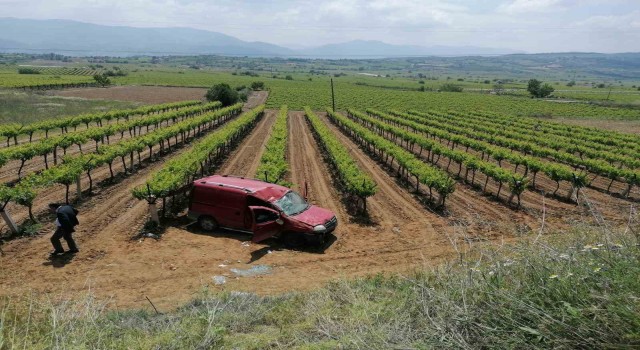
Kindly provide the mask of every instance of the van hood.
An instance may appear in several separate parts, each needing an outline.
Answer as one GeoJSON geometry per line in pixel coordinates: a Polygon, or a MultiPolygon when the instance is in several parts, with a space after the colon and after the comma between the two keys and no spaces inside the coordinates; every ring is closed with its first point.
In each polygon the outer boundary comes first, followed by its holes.
{"type": "Polygon", "coordinates": [[[301,213],[290,217],[292,218],[312,226],[320,225],[325,223],[330,220],[334,217],[334,213],[326,209],[313,205],[311,205],[308,209],[301,213]]]}

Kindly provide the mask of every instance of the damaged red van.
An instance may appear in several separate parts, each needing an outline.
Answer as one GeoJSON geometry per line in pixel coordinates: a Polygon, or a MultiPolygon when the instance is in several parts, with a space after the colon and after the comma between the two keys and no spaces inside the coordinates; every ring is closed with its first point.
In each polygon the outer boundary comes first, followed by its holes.
{"type": "Polygon", "coordinates": [[[326,209],[309,204],[301,195],[286,187],[258,180],[224,175],[214,175],[194,181],[190,197],[188,216],[197,221],[200,227],[207,231],[213,231],[219,227],[253,234],[252,242],[259,242],[276,235],[290,245],[311,244],[322,244],[328,234],[334,231],[337,226],[337,219],[334,213],[326,209]]]}

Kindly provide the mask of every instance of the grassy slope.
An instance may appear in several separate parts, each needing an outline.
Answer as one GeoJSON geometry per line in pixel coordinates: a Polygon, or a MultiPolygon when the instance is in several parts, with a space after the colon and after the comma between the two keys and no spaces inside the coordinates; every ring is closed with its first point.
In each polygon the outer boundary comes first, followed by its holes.
{"type": "Polygon", "coordinates": [[[104,305],[88,297],[80,301],[52,304],[27,298],[22,302],[6,300],[0,310],[0,348],[99,348],[122,349],[233,348],[250,349],[283,348],[322,349],[347,348],[470,348],[632,348],[640,346],[640,252],[638,236],[605,234],[582,227],[570,236],[494,248],[484,246],[459,248],[467,251],[455,262],[432,269],[426,267],[406,275],[376,276],[350,281],[337,281],[313,292],[261,297],[246,293],[207,293],[180,309],[159,316],[147,311],[104,311],[104,305]]]}

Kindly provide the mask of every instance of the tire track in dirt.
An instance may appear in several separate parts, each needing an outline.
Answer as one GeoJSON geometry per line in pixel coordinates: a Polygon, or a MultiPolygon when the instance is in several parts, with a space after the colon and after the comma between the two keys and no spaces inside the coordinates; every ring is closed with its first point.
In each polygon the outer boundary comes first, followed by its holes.
{"type": "Polygon", "coordinates": [[[253,132],[247,137],[240,144],[225,161],[217,173],[225,175],[231,175],[251,178],[256,176],[256,171],[259,166],[261,157],[274,125],[277,111],[273,110],[267,110],[262,118],[256,126],[253,132]]]}
{"type": "Polygon", "coordinates": [[[291,181],[294,185],[300,194],[304,195],[306,183],[307,192],[306,195],[309,202],[332,211],[336,214],[339,222],[344,223],[349,221],[350,219],[343,206],[341,196],[336,189],[331,178],[331,172],[324,162],[319,148],[313,137],[305,119],[304,112],[300,111],[289,111],[288,159],[290,165],[291,181]]]}

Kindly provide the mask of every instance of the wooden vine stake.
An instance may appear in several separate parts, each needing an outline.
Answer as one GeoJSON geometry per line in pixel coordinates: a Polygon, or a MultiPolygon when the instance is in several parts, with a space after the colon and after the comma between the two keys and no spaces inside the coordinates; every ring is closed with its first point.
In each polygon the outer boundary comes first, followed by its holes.
{"type": "Polygon", "coordinates": [[[159,224],[160,222],[159,218],[158,211],[156,204],[157,197],[151,194],[150,188],[149,184],[147,184],[147,188],[148,194],[146,201],[147,200],[149,207],[148,207],[150,218],[151,221],[156,223],[159,224]]]}
{"type": "Polygon", "coordinates": [[[82,193],[81,182],[81,178],[79,175],[76,179],[76,195],[78,200],[82,199],[82,193]]]}
{"type": "Polygon", "coordinates": [[[3,207],[0,211],[0,214],[9,228],[13,234],[18,234],[19,232],[18,226],[17,226],[15,222],[10,215],[8,211],[3,207]]]}

